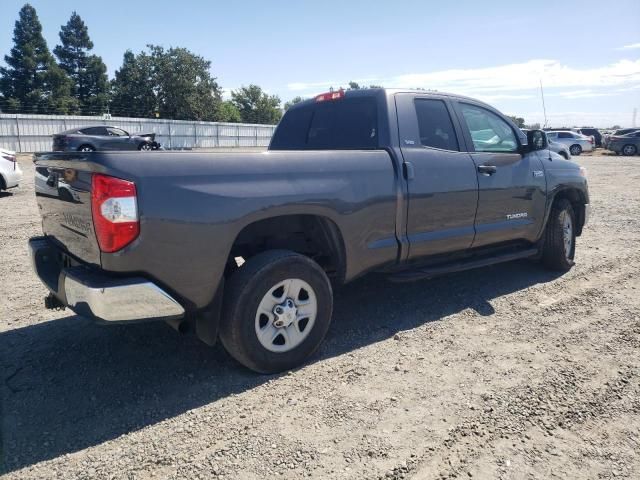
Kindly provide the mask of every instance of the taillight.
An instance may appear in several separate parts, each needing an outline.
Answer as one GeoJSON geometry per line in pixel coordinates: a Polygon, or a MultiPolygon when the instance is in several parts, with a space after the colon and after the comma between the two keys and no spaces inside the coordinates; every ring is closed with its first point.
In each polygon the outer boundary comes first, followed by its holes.
{"type": "Polygon", "coordinates": [[[92,208],[92,215],[97,239],[101,251],[107,253],[116,252],[132,242],[139,234],[139,220],[137,208],[136,188],[133,182],[100,174],[93,174],[92,179],[92,190],[91,194],[92,208]]]}
{"type": "Polygon", "coordinates": [[[333,91],[321,94],[316,96],[315,99],[316,102],[321,102],[325,101],[338,100],[344,98],[345,94],[344,90],[342,89],[341,89],[337,91],[333,91]]]}

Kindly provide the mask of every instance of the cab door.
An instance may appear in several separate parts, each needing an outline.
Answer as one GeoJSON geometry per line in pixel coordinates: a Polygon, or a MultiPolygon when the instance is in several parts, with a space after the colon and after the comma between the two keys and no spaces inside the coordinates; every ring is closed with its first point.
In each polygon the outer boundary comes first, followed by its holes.
{"type": "Polygon", "coordinates": [[[546,199],[546,180],[544,174],[544,168],[537,152],[521,153],[519,138],[523,132],[518,132],[499,113],[479,104],[457,100],[453,102],[469,148],[469,154],[474,164],[479,188],[477,213],[475,219],[475,236],[472,246],[477,247],[516,240],[536,241],[538,237],[545,213],[546,199]]]}
{"type": "Polygon", "coordinates": [[[397,94],[395,99],[398,116],[400,140],[404,171],[408,186],[407,236],[409,244],[409,259],[450,252],[464,250],[471,246],[474,236],[474,224],[478,195],[478,183],[474,162],[465,150],[460,128],[452,115],[448,97],[433,95],[397,94]]]}

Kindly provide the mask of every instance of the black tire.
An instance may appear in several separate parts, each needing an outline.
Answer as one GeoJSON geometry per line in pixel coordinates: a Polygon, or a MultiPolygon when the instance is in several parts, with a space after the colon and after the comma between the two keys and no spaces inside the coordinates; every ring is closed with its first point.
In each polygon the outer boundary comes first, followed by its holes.
{"type": "Polygon", "coordinates": [[[552,207],[546,227],[542,258],[542,263],[549,269],[560,271],[568,271],[574,264],[575,249],[576,229],[575,214],[571,203],[565,199],[559,199],[554,202],[552,207]],[[569,249],[565,245],[565,219],[564,215],[568,215],[571,222],[571,230],[570,237],[571,243],[569,249]]]}
{"type": "Polygon", "coordinates": [[[151,144],[147,142],[144,142],[139,145],[138,150],[143,151],[150,151],[153,149],[151,144]]]}
{"type": "Polygon", "coordinates": [[[582,152],[582,148],[580,145],[576,144],[573,145],[572,144],[569,150],[570,150],[570,154],[573,156],[579,156],[582,152]]]}
{"type": "Polygon", "coordinates": [[[220,329],[220,338],[225,348],[233,358],[250,369],[260,373],[276,373],[292,369],[301,365],[318,347],[324,338],[330,325],[333,303],[333,296],[330,282],[322,268],[315,262],[306,256],[288,250],[271,250],[252,257],[240,268],[232,274],[225,286],[225,291],[220,329]],[[290,350],[282,352],[273,352],[264,347],[258,338],[257,329],[257,314],[260,303],[278,283],[290,278],[299,279],[307,283],[312,289],[317,301],[317,313],[311,329],[301,343],[290,350]]]}
{"type": "Polygon", "coordinates": [[[96,150],[92,145],[84,144],[86,145],[81,145],[78,149],[78,151],[83,152],[93,152],[96,150]]]}
{"type": "Polygon", "coordinates": [[[632,156],[637,154],[637,147],[634,145],[628,144],[622,147],[621,153],[625,156],[632,156]]]}

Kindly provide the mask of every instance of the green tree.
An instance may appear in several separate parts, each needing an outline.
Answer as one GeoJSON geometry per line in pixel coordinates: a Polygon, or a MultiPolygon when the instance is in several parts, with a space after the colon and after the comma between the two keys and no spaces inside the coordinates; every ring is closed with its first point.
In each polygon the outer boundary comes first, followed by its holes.
{"type": "Polygon", "coordinates": [[[157,111],[156,94],[154,90],[153,70],[150,57],[143,52],[136,56],[128,49],[124,54],[122,67],[115,72],[115,77],[111,83],[112,89],[111,110],[115,115],[130,116],[153,117],[157,111]]]}
{"type": "Polygon", "coordinates": [[[149,45],[158,105],[161,116],[167,118],[215,121],[221,99],[221,89],[216,80],[210,75],[211,62],[206,60],[184,48],[171,48],[165,51],[162,47],[149,45]]]}
{"type": "Polygon", "coordinates": [[[357,82],[353,81],[349,81],[348,86],[349,84],[348,90],[359,90],[363,88],[357,82]]]}
{"type": "Polygon", "coordinates": [[[211,62],[183,48],[171,48],[167,50],[160,46],[148,45],[149,51],[134,55],[130,50],[125,53],[122,66],[116,73],[112,85],[112,111],[117,114],[126,115],[154,116],[157,114],[164,118],[211,121],[216,121],[221,113],[235,119],[233,112],[222,107],[221,88],[210,73],[211,62]]]}
{"type": "Polygon", "coordinates": [[[223,101],[218,105],[217,119],[215,120],[222,122],[229,122],[238,123],[242,121],[240,113],[236,106],[230,101],[223,101]]]}
{"type": "Polygon", "coordinates": [[[42,35],[42,27],[35,10],[30,4],[25,4],[19,12],[19,18],[15,24],[13,39],[14,45],[9,54],[4,57],[8,67],[0,67],[0,89],[5,105],[5,110],[9,110],[33,113],[67,113],[75,107],[74,99],[70,96],[71,84],[65,72],[58,68],[52,56],[42,35]]]}
{"type": "Polygon", "coordinates": [[[242,87],[238,90],[232,92],[232,101],[240,113],[243,122],[247,123],[264,124],[276,124],[280,119],[282,115],[280,108],[280,100],[278,96],[265,93],[258,85],[250,85],[247,87],[242,87]]]}
{"type": "Polygon", "coordinates": [[[94,45],[89,36],[88,29],[81,17],[74,11],[66,25],[61,26],[59,36],[62,44],[55,47],[54,52],[59,61],[59,65],[69,76],[73,83],[72,94],[78,101],[82,113],[100,113],[105,108],[108,101],[109,88],[105,65],[100,56],[88,54],[94,45]]]}
{"type": "Polygon", "coordinates": [[[288,101],[284,104],[284,109],[285,111],[289,109],[292,106],[305,100],[306,99],[300,96],[297,96],[292,99],[288,101]]]}
{"type": "Polygon", "coordinates": [[[525,122],[524,118],[511,115],[509,115],[508,118],[510,118],[518,128],[524,128],[525,126],[525,122]]]}

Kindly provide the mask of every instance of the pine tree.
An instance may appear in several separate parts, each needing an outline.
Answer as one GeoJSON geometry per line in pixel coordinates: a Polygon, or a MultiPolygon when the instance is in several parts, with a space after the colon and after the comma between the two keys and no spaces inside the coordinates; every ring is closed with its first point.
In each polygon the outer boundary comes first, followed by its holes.
{"type": "Polygon", "coordinates": [[[19,12],[19,18],[15,24],[13,40],[14,45],[9,54],[4,57],[8,67],[0,67],[0,88],[4,101],[4,109],[29,113],[67,113],[74,103],[70,95],[70,82],[66,74],[57,67],[42,35],[42,27],[35,10],[30,4],[25,4],[19,12]]]}
{"type": "Polygon", "coordinates": [[[89,36],[88,29],[81,17],[74,11],[66,25],[61,26],[60,36],[61,44],[55,47],[54,52],[59,61],[59,65],[69,76],[73,82],[72,94],[78,101],[82,113],[100,113],[105,109],[108,102],[109,87],[105,64],[99,56],[88,54],[94,45],[89,36]]]}

